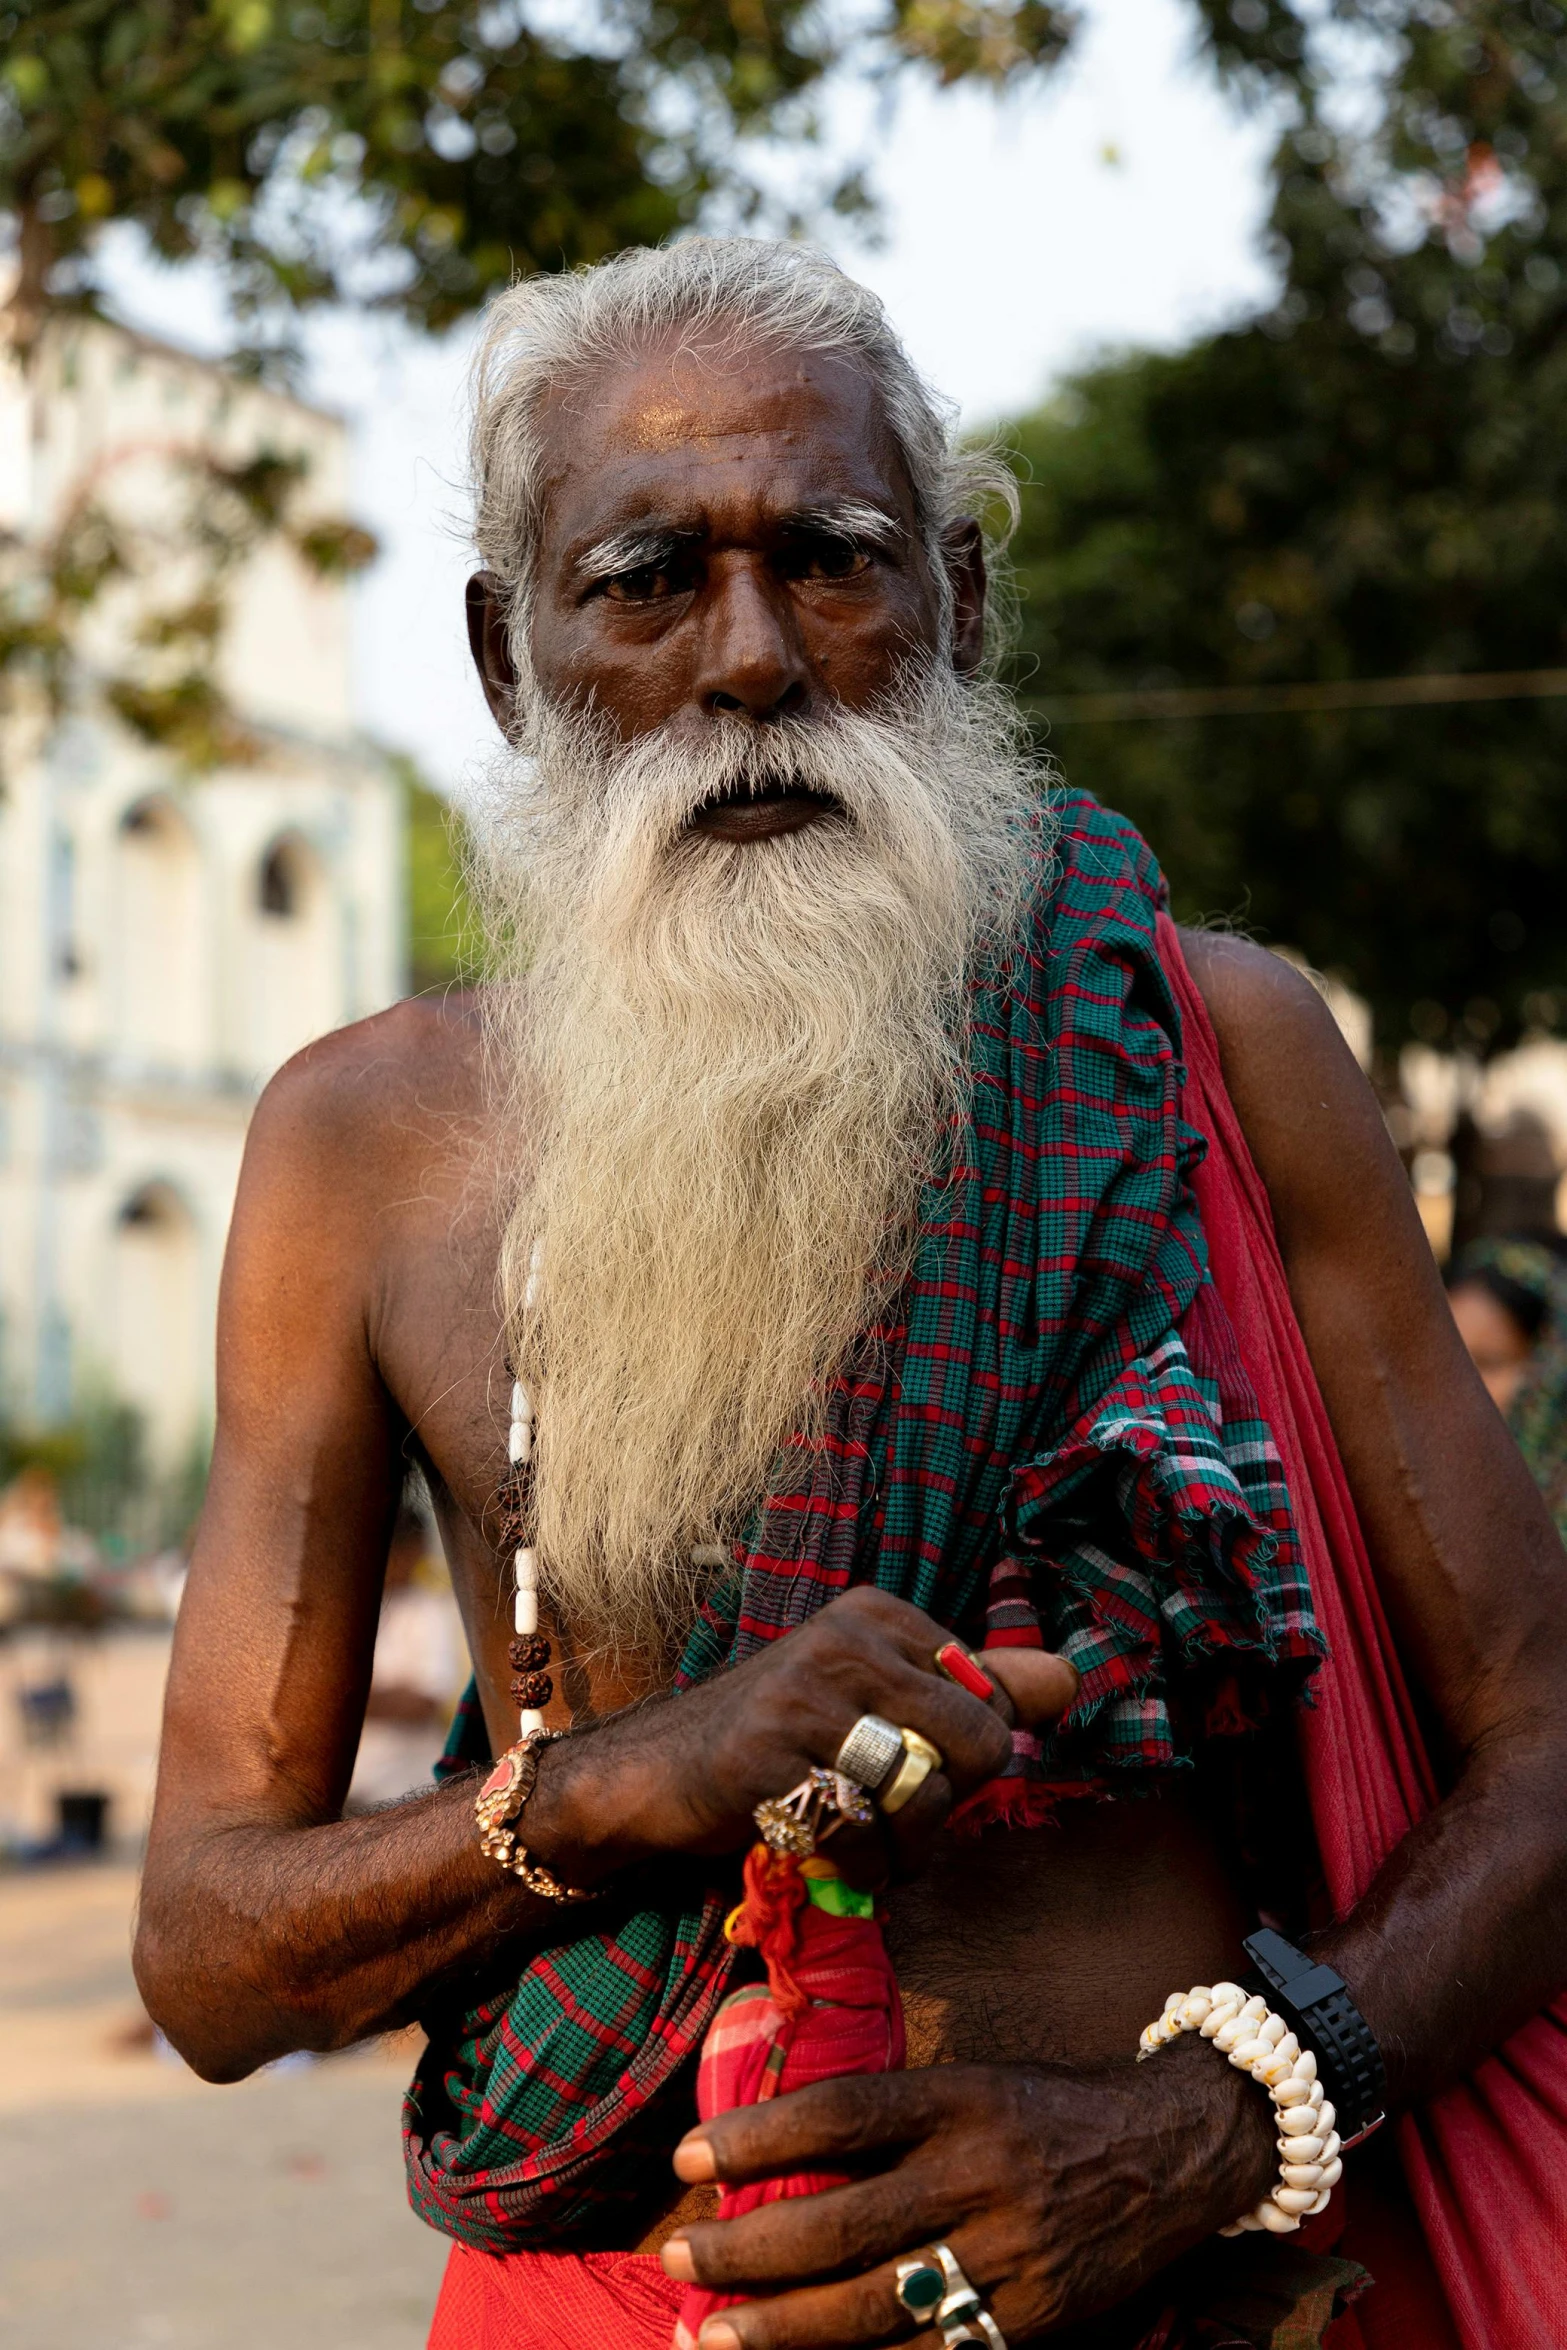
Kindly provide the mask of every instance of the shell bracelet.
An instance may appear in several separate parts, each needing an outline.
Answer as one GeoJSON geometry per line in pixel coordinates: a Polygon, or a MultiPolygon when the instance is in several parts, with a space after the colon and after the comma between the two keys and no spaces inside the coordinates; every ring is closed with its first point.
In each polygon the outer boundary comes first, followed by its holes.
{"type": "Polygon", "coordinates": [[[1280,2178],[1268,2196],[1218,2233],[1226,2237],[1259,2230],[1281,2235],[1297,2231],[1303,2219],[1323,2211],[1343,2172],[1334,2106],[1324,2096],[1314,2052],[1303,2048],[1284,2018],[1270,2009],[1265,1999],[1233,1983],[1223,1982],[1169,1995],[1162,2015],[1140,2035],[1138,2062],[1142,2062],[1185,2032],[1194,2031],[1212,2042],[1236,2068],[1249,2073],[1269,2094],[1277,2111],[1280,2178]]]}

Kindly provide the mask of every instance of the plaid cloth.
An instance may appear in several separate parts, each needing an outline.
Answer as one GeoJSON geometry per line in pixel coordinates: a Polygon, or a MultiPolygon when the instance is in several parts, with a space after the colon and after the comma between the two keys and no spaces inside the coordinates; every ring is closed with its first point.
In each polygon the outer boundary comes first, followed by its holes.
{"type": "MultiPolygon", "coordinates": [[[[823,1434],[789,1447],[734,1573],[704,1609],[677,1676],[684,1688],[784,1635],[851,1582],[875,1582],[967,1636],[1047,1644],[1071,1657],[1083,1677],[1078,1703],[1049,1739],[1016,1738],[1009,1772],[969,1808],[976,1819],[1034,1820],[1067,1794],[1102,1792],[1190,1762],[1196,1740],[1243,1730],[1301,1686],[1322,1652],[1277,1452],[1208,1279],[1203,1235],[1187,1178],[1204,1144],[1180,1119],[1179,1023],[1155,947],[1163,877],[1135,830],[1082,794],[1061,797],[1022,944],[1007,973],[975,984],[971,1100],[944,1179],[928,1193],[914,1265],[893,1309],[860,1342],[829,1398],[823,1434]]],[[[521,1979],[432,2039],[404,2112],[411,2199],[423,2218],[462,2241],[494,2252],[579,2242],[623,2224],[690,2108],[689,2066],[725,1987],[732,1957],[720,1933],[734,1878],[689,1886],[672,1874],[663,1897],[537,1954],[521,1979]]]]}

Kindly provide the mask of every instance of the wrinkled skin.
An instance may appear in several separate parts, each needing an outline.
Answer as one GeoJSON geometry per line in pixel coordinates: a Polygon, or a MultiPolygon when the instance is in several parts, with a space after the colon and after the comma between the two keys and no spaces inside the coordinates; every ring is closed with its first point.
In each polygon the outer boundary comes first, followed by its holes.
{"type": "MultiPolygon", "coordinates": [[[[673,2273],[754,2294],[705,2330],[707,2350],[808,2348],[907,2337],[887,2264],[897,2252],[949,2236],[1015,2347],[1107,2309],[1265,2190],[1274,2172],[1265,2101],[1209,2049],[1185,2042],[1139,2069],[1128,2053],[1169,1990],[1234,1972],[1252,1922],[1201,1789],[1072,1810],[1052,1829],[960,1844],[941,1830],[949,1802],[995,1767],[1002,1719],[932,1673],[936,1628],[894,1600],[854,1593],[734,1673],[668,1704],[655,1659],[612,1672],[568,1642],[549,1719],[590,1728],[546,1753],[527,1818],[529,1848],[566,1881],[594,1886],[627,1864],[742,1850],[758,1795],[783,1792],[869,1707],[929,1730],[948,1762],[897,1826],[842,1845],[862,1882],[893,1874],[888,1932],[907,2000],[915,2070],[716,2119],[688,2138],[648,2235],[673,2273]],[[849,2152],[854,2185],[720,2224],[710,2184],[849,2152]]],[[[150,2012],[205,2077],[231,2080],[291,2047],[334,2048],[419,2015],[501,1955],[518,1967],[561,1920],[479,1854],[464,1785],[361,1819],[340,1818],[368,1681],[381,1575],[405,1457],[428,1473],[497,1751],[511,1735],[494,1498],[505,1461],[505,1403],[477,1014],[456,997],[400,1008],[312,1046],[274,1080],[254,1122],[223,1284],[218,1449],[176,1647],[136,1962],[150,2012]]],[[[1567,1567],[1548,1518],[1459,1342],[1377,1106],[1314,991],[1279,961],[1237,940],[1192,936],[1187,950],[1217,1027],[1228,1084],[1271,1199],[1289,1279],[1402,1653],[1444,1743],[1445,1799],[1319,1946],[1345,1974],[1384,2047],[1395,2104],[1425,2095],[1468,2066],[1559,1986],[1567,1915],[1567,1567]]],[[[531,657],[545,691],[594,703],[622,734],[873,703],[904,656],[938,646],[941,607],[908,489],[869,387],[849,362],[651,350],[642,364],[562,388],[545,420],[550,458],[531,657]],[[878,506],[889,526],[873,552],[800,520],[846,498],[878,506]],[[591,578],[588,552],[630,529],[664,532],[659,561],[591,578]]],[[[515,689],[495,583],[478,578],[469,597],[474,650],[497,720],[510,726],[515,689]]],[[[978,660],[984,579],[973,525],[946,540],[958,668],[978,660]]],[[[718,836],[754,842],[820,814],[784,799],[710,811],[718,836]]],[[[1070,1694],[1065,1668],[1043,1659],[1004,1695],[1043,1720],[1070,1694]]]]}

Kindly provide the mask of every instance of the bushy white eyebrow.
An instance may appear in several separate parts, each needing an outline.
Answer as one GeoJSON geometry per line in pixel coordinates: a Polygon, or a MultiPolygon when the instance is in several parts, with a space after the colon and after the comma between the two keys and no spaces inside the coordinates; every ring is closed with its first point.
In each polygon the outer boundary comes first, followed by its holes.
{"type": "Polygon", "coordinates": [[[782,528],[798,533],[813,532],[884,552],[896,552],[905,543],[904,527],[895,515],[864,500],[846,499],[799,509],[782,518],[782,528]]]}
{"type": "Polygon", "coordinates": [[[681,547],[696,543],[700,533],[655,525],[629,528],[594,544],[576,559],[575,568],[588,579],[598,580],[668,563],[681,547]]]}

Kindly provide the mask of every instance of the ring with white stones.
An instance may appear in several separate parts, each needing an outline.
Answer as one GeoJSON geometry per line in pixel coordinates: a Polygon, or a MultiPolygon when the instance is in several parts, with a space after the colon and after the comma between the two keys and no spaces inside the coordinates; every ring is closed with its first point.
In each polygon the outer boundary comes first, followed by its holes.
{"type": "Polygon", "coordinates": [[[871,1712],[858,1717],[840,1745],[832,1765],[835,1771],[873,1793],[880,1788],[903,1757],[904,1750],[902,1734],[894,1724],[871,1712]]]}

